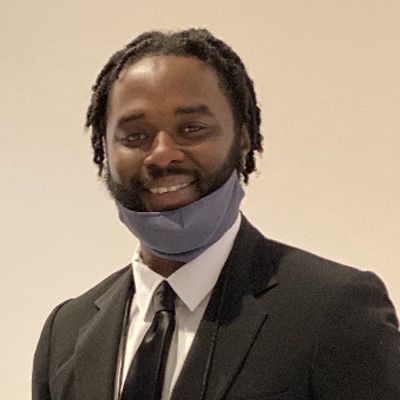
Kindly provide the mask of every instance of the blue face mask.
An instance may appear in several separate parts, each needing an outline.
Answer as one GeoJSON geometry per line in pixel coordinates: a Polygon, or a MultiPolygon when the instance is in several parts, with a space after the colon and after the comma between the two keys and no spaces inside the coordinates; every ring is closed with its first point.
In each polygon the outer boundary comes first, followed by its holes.
{"type": "Polygon", "coordinates": [[[225,232],[229,229],[237,218],[241,201],[244,196],[244,192],[240,184],[237,172],[235,170],[228,180],[219,189],[191,204],[175,210],[160,212],[136,212],[128,209],[117,202],[120,219],[150,252],[159,257],[184,262],[188,262],[196,257],[222,237],[225,232]]]}

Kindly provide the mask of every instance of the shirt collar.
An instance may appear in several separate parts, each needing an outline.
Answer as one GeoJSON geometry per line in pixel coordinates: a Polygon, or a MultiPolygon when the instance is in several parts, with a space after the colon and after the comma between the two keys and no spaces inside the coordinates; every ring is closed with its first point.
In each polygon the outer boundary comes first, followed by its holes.
{"type": "MultiPolygon", "coordinates": [[[[209,247],[197,257],[184,265],[166,279],[167,280],[181,301],[193,312],[214,287],[225,263],[233,246],[234,241],[239,229],[241,220],[241,214],[239,213],[237,218],[233,224],[218,241],[209,247]]],[[[142,261],[140,255],[140,244],[134,253],[132,261],[134,281],[135,281],[136,293],[135,295],[139,311],[143,316],[148,314],[154,292],[164,278],[146,266],[142,261]]]]}

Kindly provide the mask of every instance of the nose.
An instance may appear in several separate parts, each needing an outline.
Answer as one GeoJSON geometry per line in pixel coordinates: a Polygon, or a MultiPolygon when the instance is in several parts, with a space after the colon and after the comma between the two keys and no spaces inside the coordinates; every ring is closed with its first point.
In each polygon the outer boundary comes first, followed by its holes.
{"type": "Polygon", "coordinates": [[[144,162],[145,166],[155,165],[161,168],[166,168],[172,163],[183,161],[184,155],[180,148],[176,144],[174,140],[169,133],[164,131],[160,131],[156,135],[146,156],[144,162]]]}

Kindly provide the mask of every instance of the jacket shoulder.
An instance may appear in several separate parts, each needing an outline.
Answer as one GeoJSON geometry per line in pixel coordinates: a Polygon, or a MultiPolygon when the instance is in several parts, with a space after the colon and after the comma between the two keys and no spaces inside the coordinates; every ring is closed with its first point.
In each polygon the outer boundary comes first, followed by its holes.
{"type": "Polygon", "coordinates": [[[311,285],[339,285],[344,284],[362,274],[361,270],[357,268],[326,259],[310,252],[266,237],[244,218],[238,235],[236,245],[233,251],[236,251],[236,258],[241,256],[247,260],[251,259],[252,269],[268,269],[280,281],[308,282],[311,285]]]}
{"type": "Polygon", "coordinates": [[[113,286],[118,285],[118,281],[127,280],[131,280],[131,265],[129,265],[113,273],[82,294],[75,298],[70,299],[55,308],[56,312],[53,311],[49,318],[53,318],[53,325],[60,327],[61,330],[63,326],[69,326],[69,329],[75,326],[79,328],[97,312],[96,301],[113,288],[113,286]]]}

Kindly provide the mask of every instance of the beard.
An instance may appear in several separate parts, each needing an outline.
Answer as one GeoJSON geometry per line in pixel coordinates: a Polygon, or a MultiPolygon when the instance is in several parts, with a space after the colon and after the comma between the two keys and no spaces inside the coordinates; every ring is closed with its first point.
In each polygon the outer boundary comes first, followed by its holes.
{"type": "MultiPolygon", "coordinates": [[[[240,141],[240,135],[236,132],[231,148],[226,158],[219,169],[213,172],[208,172],[204,170],[180,168],[172,165],[165,168],[161,168],[155,165],[148,169],[148,174],[151,179],[160,178],[165,176],[186,174],[195,177],[194,186],[195,184],[199,195],[198,200],[208,195],[221,187],[229,178],[235,168],[239,174],[242,168],[242,155],[240,141]]],[[[143,202],[141,194],[146,190],[141,180],[134,178],[129,182],[129,187],[127,188],[117,182],[112,178],[108,162],[106,162],[104,174],[104,181],[109,192],[113,199],[132,211],[141,212],[148,212],[143,202]]]]}

